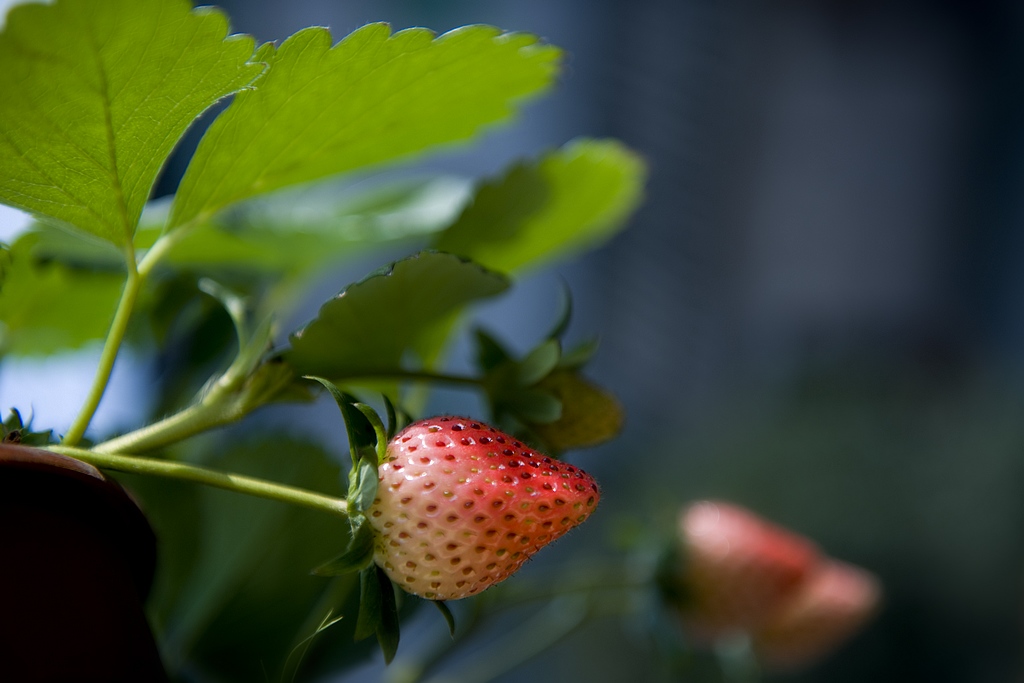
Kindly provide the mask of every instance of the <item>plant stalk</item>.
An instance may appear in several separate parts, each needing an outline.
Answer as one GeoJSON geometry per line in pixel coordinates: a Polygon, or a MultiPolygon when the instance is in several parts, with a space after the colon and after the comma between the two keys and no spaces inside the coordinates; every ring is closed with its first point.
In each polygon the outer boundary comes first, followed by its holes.
{"type": "MultiPolygon", "coordinates": [[[[244,413],[238,410],[226,410],[225,405],[240,378],[229,370],[202,400],[154,423],[99,444],[92,449],[99,453],[117,453],[149,451],[176,443],[204,431],[230,423],[243,417],[244,413]]],[[[413,371],[398,371],[341,379],[345,383],[354,383],[376,381],[397,381],[446,383],[460,386],[477,387],[481,385],[480,379],[472,377],[413,371]]]]}
{"type": "Polygon", "coordinates": [[[238,474],[219,471],[180,462],[162,460],[122,454],[118,455],[62,446],[51,446],[48,450],[77,459],[100,468],[124,472],[149,475],[194,482],[236,492],[320,510],[348,518],[347,500],[299,488],[238,474]]]}
{"type": "Polygon", "coordinates": [[[201,402],[192,405],[174,414],[139,429],[96,445],[92,452],[107,454],[150,451],[176,443],[196,434],[232,421],[223,415],[222,411],[214,410],[206,403],[201,402]]]}
{"type": "Polygon", "coordinates": [[[126,250],[126,262],[128,269],[128,275],[111,327],[104,344],[94,379],[82,408],[62,440],[62,444],[73,447],[80,442],[93,418],[107,387],[122,342],[143,281],[136,267],[134,252],[130,245],[126,250]]]}

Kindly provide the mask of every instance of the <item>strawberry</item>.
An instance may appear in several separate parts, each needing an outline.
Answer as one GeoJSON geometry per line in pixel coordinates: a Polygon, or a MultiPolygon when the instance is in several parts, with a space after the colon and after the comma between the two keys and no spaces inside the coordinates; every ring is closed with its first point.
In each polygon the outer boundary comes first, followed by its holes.
{"type": "Polygon", "coordinates": [[[822,563],[816,572],[808,578],[796,593],[767,624],[753,634],[753,642],[760,661],[768,668],[791,670],[806,666],[821,658],[860,628],[877,609],[881,594],[879,582],[872,574],[858,567],[832,560],[822,563]]]}
{"type": "Polygon", "coordinates": [[[682,564],[674,579],[683,598],[680,606],[685,626],[699,640],[710,641],[730,633],[748,631],[762,626],[793,596],[817,565],[819,557],[816,547],[805,538],[773,524],[738,506],[724,502],[704,501],[693,504],[682,510],[678,522],[678,542],[682,564]]]}
{"type": "Polygon", "coordinates": [[[409,592],[435,601],[471,596],[509,577],[540,549],[584,521],[596,507],[600,491],[592,477],[581,470],[531,450],[516,439],[478,421],[456,417],[440,417],[414,422],[388,443],[385,461],[379,467],[378,495],[367,514],[375,533],[374,558],[392,580],[409,592]]]}

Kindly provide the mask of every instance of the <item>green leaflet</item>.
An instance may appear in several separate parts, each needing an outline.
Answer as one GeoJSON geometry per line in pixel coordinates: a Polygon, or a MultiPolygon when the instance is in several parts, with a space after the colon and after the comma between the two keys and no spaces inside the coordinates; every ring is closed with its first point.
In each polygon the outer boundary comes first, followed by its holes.
{"type": "Polygon", "coordinates": [[[600,243],[619,230],[641,201],[646,172],[645,165],[635,153],[616,141],[580,139],[529,163],[523,163],[513,168],[504,176],[480,187],[473,202],[450,228],[439,235],[434,245],[437,249],[465,256],[487,267],[506,273],[544,263],[584,247],[600,243]]]}
{"type": "Polygon", "coordinates": [[[122,246],[129,244],[158,172],[177,141],[196,117],[218,100],[249,85],[265,68],[250,62],[255,44],[250,37],[228,36],[227,17],[212,9],[193,10],[183,0],[60,0],[52,5],[20,5],[11,10],[0,43],[0,201],[122,246]]]}
{"type": "Polygon", "coordinates": [[[558,69],[560,51],[527,34],[507,34],[488,26],[468,26],[437,37],[426,29],[411,29],[392,34],[386,24],[372,24],[359,29],[332,47],[332,36],[326,28],[310,28],[299,31],[276,48],[271,43],[261,47],[256,55],[271,66],[256,90],[241,93],[205,134],[180,186],[169,224],[171,228],[196,221],[202,222],[226,206],[258,194],[403,157],[432,146],[467,139],[485,125],[507,119],[514,111],[514,104],[549,87],[558,69]]]}
{"type": "Polygon", "coordinates": [[[449,254],[426,252],[395,263],[386,270],[351,286],[322,306],[316,319],[290,337],[291,347],[284,352],[285,359],[302,375],[317,375],[343,384],[344,380],[397,373],[407,369],[403,363],[408,354],[417,353],[424,344],[431,342],[438,329],[447,330],[450,318],[471,302],[501,293],[509,286],[506,278],[449,254]]]}

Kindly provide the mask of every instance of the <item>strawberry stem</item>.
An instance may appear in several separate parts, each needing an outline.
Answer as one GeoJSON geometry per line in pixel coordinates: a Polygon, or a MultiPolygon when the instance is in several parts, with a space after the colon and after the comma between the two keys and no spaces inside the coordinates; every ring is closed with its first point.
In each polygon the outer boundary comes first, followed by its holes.
{"type": "Polygon", "coordinates": [[[62,444],[69,447],[74,447],[81,441],[93,418],[106,390],[136,302],[146,280],[152,269],[167,252],[177,239],[164,235],[152,246],[141,262],[137,264],[135,246],[130,242],[124,247],[124,256],[128,274],[125,285],[103,347],[95,376],[84,404],[62,440],[62,444]]]}
{"type": "Polygon", "coordinates": [[[99,453],[90,450],[60,446],[50,446],[49,450],[77,459],[100,468],[117,471],[158,476],[194,482],[236,492],[321,510],[348,518],[347,500],[299,488],[238,474],[214,470],[180,462],[161,460],[130,455],[99,453]]]}
{"type": "MultiPolygon", "coordinates": [[[[112,453],[149,451],[176,443],[194,435],[238,420],[262,404],[258,401],[240,403],[234,399],[247,377],[233,364],[200,401],[157,422],[101,443],[94,447],[93,452],[112,453]]],[[[475,387],[481,386],[481,380],[471,377],[412,371],[398,371],[343,378],[337,383],[352,384],[375,381],[397,381],[443,383],[475,387]]]]}
{"type": "Polygon", "coordinates": [[[390,381],[431,383],[440,384],[449,384],[476,388],[483,385],[482,379],[470,376],[454,375],[424,371],[392,371],[388,372],[376,372],[365,375],[344,377],[334,380],[339,384],[358,384],[368,382],[390,381]]]}
{"type": "Polygon", "coordinates": [[[101,401],[107,386],[136,301],[143,282],[137,270],[133,248],[129,245],[125,251],[125,259],[128,270],[128,276],[109,331],[103,347],[95,376],[84,404],[62,441],[67,446],[76,446],[85,433],[101,401]]]}

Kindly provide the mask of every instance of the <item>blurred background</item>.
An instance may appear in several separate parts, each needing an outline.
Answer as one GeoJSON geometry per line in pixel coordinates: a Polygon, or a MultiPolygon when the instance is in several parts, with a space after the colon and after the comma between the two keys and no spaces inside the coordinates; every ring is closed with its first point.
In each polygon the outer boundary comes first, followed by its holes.
{"type": "MultiPolygon", "coordinates": [[[[524,351],[548,330],[558,313],[561,278],[569,283],[577,304],[571,339],[599,334],[603,345],[589,372],[622,399],[628,414],[626,433],[608,447],[572,455],[604,484],[601,516],[532,564],[526,573],[572,558],[601,557],[626,518],[647,526],[670,525],[677,505],[703,496],[733,500],[815,539],[828,553],[871,569],[882,578],[887,600],[880,617],[835,656],[808,671],[771,681],[1022,681],[1024,673],[1024,211],[1024,6],[1007,0],[905,2],[662,0],[296,0],[223,0],[236,30],[277,41],[308,25],[330,25],[337,39],[370,20],[443,31],[471,22],[536,33],[567,51],[567,68],[558,89],[479,144],[424,163],[421,168],[477,177],[580,135],[619,137],[651,164],[646,204],[626,231],[600,250],[532,275],[504,300],[481,311],[483,323],[524,351]]],[[[658,681],[649,647],[627,620],[597,620],[500,681],[658,681]]],[[[80,359],[49,371],[65,384],[32,383],[41,370],[27,361],[6,364],[0,376],[3,404],[59,405],[44,394],[81,395],[93,369],[80,359]]],[[[119,364],[120,389],[102,408],[108,430],[130,423],[147,373],[128,359],[119,364]]],[[[344,267],[322,284],[325,296],[387,260],[384,253],[344,267]]],[[[171,193],[201,131],[194,129],[165,172],[157,194],[171,193]]],[[[67,398],[68,412],[39,416],[49,427],[69,423],[79,399],[67,398]]],[[[438,405],[460,410],[463,398],[444,395],[438,405]]],[[[319,301],[311,301],[293,322],[311,318],[319,301]]],[[[378,667],[361,670],[364,680],[379,680],[378,667]]]]}

